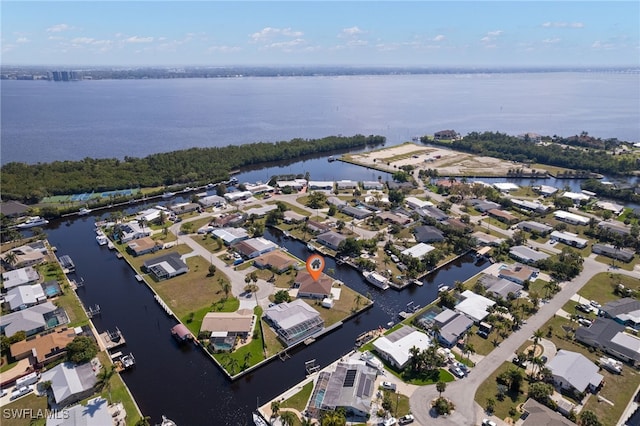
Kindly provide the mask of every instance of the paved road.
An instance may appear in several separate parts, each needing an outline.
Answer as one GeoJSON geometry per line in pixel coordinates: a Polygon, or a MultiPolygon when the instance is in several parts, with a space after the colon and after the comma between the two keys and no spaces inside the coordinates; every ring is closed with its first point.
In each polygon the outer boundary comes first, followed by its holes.
{"type": "MultiPolygon", "coordinates": [[[[477,424],[481,421],[482,409],[474,401],[475,394],[478,388],[502,363],[512,358],[516,350],[539,329],[576,293],[597,273],[608,271],[608,266],[587,257],[584,262],[584,268],[582,273],[572,281],[562,284],[562,290],[552,299],[547,303],[541,306],[538,313],[528,319],[526,324],[519,330],[515,332],[473,368],[468,377],[448,385],[444,395],[452,400],[457,408],[450,417],[434,417],[430,411],[430,402],[438,396],[435,386],[426,386],[416,389],[410,399],[411,409],[418,424],[466,425],[477,424]]],[[[633,272],[617,270],[621,274],[640,277],[639,272],[633,272]]]]}

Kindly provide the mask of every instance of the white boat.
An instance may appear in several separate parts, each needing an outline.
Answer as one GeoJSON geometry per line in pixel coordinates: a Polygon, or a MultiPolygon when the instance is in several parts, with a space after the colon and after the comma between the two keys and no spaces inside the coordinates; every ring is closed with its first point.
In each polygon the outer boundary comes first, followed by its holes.
{"type": "Polygon", "coordinates": [[[173,197],[175,194],[176,196],[175,192],[165,192],[162,196],[162,198],[166,198],[165,199],[173,197]]]}
{"type": "Polygon", "coordinates": [[[177,426],[177,425],[174,421],[167,418],[166,416],[162,415],[162,423],[159,425],[162,426],[177,426]]]}
{"type": "Polygon", "coordinates": [[[316,250],[316,248],[310,243],[307,244],[307,249],[312,252],[316,250]]]}
{"type": "Polygon", "coordinates": [[[91,213],[92,210],[87,208],[82,208],[78,211],[78,215],[86,215],[90,213],[91,213]]]}
{"type": "Polygon", "coordinates": [[[121,358],[122,365],[124,369],[132,368],[135,364],[135,359],[132,353],[131,353],[127,355],[126,355],[121,358]]]}
{"type": "Polygon", "coordinates": [[[22,229],[46,225],[50,222],[45,219],[38,216],[33,216],[26,219],[28,220],[18,225],[17,226],[17,227],[22,229]]]}
{"type": "Polygon", "coordinates": [[[444,286],[439,287],[438,292],[445,292],[449,290],[450,289],[449,286],[444,285],[444,286]]]}
{"type": "Polygon", "coordinates": [[[114,250],[116,248],[114,244],[110,241],[108,241],[107,245],[110,250],[114,250]]]}
{"type": "Polygon", "coordinates": [[[268,424],[266,420],[258,413],[257,412],[253,412],[252,415],[254,424],[257,426],[268,426],[268,424]]]}
{"type": "Polygon", "coordinates": [[[141,275],[137,274],[136,273],[135,277],[138,282],[142,282],[143,281],[143,277],[141,275]]]}
{"type": "Polygon", "coordinates": [[[108,238],[104,235],[97,235],[96,238],[96,240],[100,246],[102,246],[108,244],[108,238]]]}
{"type": "Polygon", "coordinates": [[[383,290],[389,289],[389,283],[388,279],[381,275],[375,272],[370,272],[366,271],[362,274],[368,282],[377,287],[383,290]]]}

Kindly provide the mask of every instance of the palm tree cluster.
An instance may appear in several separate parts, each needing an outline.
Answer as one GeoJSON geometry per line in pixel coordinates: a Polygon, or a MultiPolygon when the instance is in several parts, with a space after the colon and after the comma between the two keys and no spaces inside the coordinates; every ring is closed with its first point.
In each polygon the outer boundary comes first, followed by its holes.
{"type": "Polygon", "coordinates": [[[408,375],[415,377],[433,377],[438,378],[440,366],[444,364],[444,357],[437,352],[437,346],[433,345],[426,349],[422,350],[414,346],[409,351],[410,355],[409,364],[408,375]]]}

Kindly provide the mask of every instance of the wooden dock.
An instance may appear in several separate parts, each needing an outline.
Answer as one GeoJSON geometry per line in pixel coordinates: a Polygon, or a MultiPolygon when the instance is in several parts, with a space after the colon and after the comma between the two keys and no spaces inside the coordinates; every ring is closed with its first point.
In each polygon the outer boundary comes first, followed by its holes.
{"type": "Polygon", "coordinates": [[[108,330],[98,335],[103,342],[105,349],[110,350],[123,345],[126,343],[125,339],[120,331],[117,327],[114,333],[108,330]]]}

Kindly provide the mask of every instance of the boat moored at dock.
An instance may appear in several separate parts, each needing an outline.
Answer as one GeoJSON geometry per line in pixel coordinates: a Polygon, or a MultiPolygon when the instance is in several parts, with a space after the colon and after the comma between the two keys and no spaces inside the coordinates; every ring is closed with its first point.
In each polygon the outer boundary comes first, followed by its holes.
{"type": "Polygon", "coordinates": [[[364,271],[363,275],[367,282],[383,290],[389,289],[389,280],[383,276],[375,272],[364,271]]]}
{"type": "Polygon", "coordinates": [[[108,242],[108,238],[104,235],[97,235],[96,238],[97,243],[101,246],[107,245],[109,241],[108,242]]]}
{"type": "Polygon", "coordinates": [[[25,229],[38,226],[42,226],[46,225],[50,222],[49,221],[39,216],[34,216],[27,218],[27,221],[17,225],[17,228],[24,229],[25,229]]]}
{"type": "Polygon", "coordinates": [[[87,215],[92,212],[92,210],[87,208],[82,208],[78,210],[78,215],[87,215]]]}

